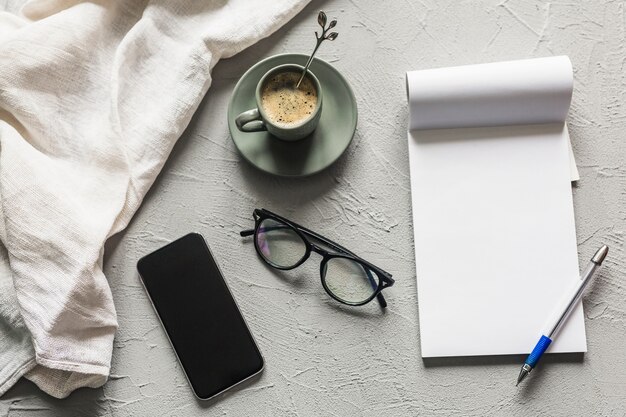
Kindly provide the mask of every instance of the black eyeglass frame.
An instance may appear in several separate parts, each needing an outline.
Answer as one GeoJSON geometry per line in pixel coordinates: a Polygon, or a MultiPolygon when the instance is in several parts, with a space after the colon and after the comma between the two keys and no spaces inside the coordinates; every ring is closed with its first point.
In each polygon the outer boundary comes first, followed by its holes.
{"type": "Polygon", "coordinates": [[[254,210],[253,215],[255,221],[255,225],[254,229],[245,230],[239,233],[243,237],[254,235],[254,243],[255,249],[260,258],[267,264],[272,267],[281,270],[289,270],[294,269],[301,265],[308,260],[312,252],[320,254],[323,258],[320,264],[320,274],[322,285],[326,292],[334,299],[344,304],[354,306],[360,306],[368,303],[376,297],[382,308],[384,308],[388,305],[381,291],[393,285],[395,281],[392,279],[392,275],[355,254],[344,247],[313,231],[283,217],[263,208],[254,210]],[[263,256],[258,244],[257,236],[261,222],[267,219],[272,219],[285,224],[291,228],[302,240],[305,244],[306,250],[302,258],[292,266],[286,267],[282,267],[271,263],[263,256]],[[325,271],[328,261],[334,258],[343,258],[351,260],[362,265],[370,280],[377,282],[377,287],[369,298],[360,302],[350,302],[342,299],[335,295],[327,286],[325,280],[325,271]],[[311,237],[316,240],[337,251],[337,253],[331,252],[317,245],[311,241],[311,237]],[[373,272],[377,279],[376,281],[369,272],[373,272]]]}

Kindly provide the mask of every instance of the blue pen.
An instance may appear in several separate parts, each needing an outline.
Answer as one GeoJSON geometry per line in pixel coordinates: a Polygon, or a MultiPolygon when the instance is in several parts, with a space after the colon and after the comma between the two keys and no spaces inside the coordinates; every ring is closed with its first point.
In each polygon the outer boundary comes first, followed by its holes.
{"type": "Polygon", "coordinates": [[[516,386],[532,371],[543,354],[551,343],[554,337],[571,312],[580,300],[583,292],[595,272],[605,259],[608,253],[608,247],[604,244],[595,254],[581,276],[580,280],[576,282],[576,285],[571,289],[570,296],[566,298],[566,302],[562,309],[558,310],[559,315],[556,316],[547,328],[548,330],[540,339],[532,351],[527,358],[518,376],[516,386]]]}

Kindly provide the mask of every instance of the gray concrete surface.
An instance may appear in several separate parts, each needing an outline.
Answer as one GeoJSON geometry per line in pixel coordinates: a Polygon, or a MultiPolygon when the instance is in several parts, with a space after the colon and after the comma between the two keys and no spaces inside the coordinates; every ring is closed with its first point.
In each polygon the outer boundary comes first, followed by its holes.
{"type": "MultiPolygon", "coordinates": [[[[624,1],[417,1],[316,1],[276,34],[215,67],[212,88],[129,228],[111,241],[107,248],[105,270],[113,290],[120,326],[115,343],[111,379],[102,389],[81,389],[65,400],[54,400],[23,380],[0,400],[0,415],[21,416],[82,415],[145,416],[169,415],[288,416],[414,415],[505,416],[551,415],[626,416],[626,270],[624,238],[626,231],[626,74],[626,21],[624,1]],[[602,241],[612,246],[606,265],[584,300],[589,351],[586,355],[553,356],[534,372],[527,385],[516,389],[513,383],[520,365],[520,357],[493,357],[423,362],[420,355],[406,137],[405,70],[559,54],[569,54],[575,69],[575,91],[568,123],[582,179],[574,188],[579,256],[584,263],[602,241]],[[237,79],[256,61],[276,53],[310,51],[316,14],[320,7],[339,19],[339,39],[324,45],[318,54],[343,72],[355,88],[360,114],[357,133],[347,153],[329,170],[307,179],[279,179],[260,173],[240,159],[230,139],[226,122],[226,104],[237,79]],[[142,255],[191,230],[202,232],[213,249],[265,357],[267,366],[261,377],[206,404],[195,400],[138,279],[134,264],[142,255]],[[384,314],[377,306],[347,309],[330,300],[319,284],[317,266],[313,261],[292,273],[279,274],[261,265],[250,242],[239,237],[238,231],[252,225],[251,212],[256,206],[274,209],[337,240],[393,273],[398,283],[386,293],[390,306],[384,314]]],[[[14,9],[16,2],[7,1],[4,6],[14,9]]]]}

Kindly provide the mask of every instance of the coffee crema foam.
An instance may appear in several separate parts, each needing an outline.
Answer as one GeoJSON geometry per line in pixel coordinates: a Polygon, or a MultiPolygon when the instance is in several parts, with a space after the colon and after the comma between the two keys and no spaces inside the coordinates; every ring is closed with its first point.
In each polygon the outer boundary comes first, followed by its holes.
{"type": "Polygon", "coordinates": [[[315,110],[318,98],[315,86],[309,77],[305,76],[299,87],[295,87],[302,73],[290,71],[280,73],[274,75],[266,81],[261,90],[261,104],[266,115],[273,124],[283,127],[289,127],[297,124],[309,118],[315,110]]]}

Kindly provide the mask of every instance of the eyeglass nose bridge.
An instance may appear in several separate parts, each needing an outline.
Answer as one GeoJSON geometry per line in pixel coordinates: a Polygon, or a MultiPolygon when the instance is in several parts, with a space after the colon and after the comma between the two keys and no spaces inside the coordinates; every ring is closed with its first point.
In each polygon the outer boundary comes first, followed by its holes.
{"type": "Polygon", "coordinates": [[[322,257],[327,258],[330,253],[329,251],[313,243],[310,243],[310,247],[312,252],[315,252],[322,256],[322,257]]]}

